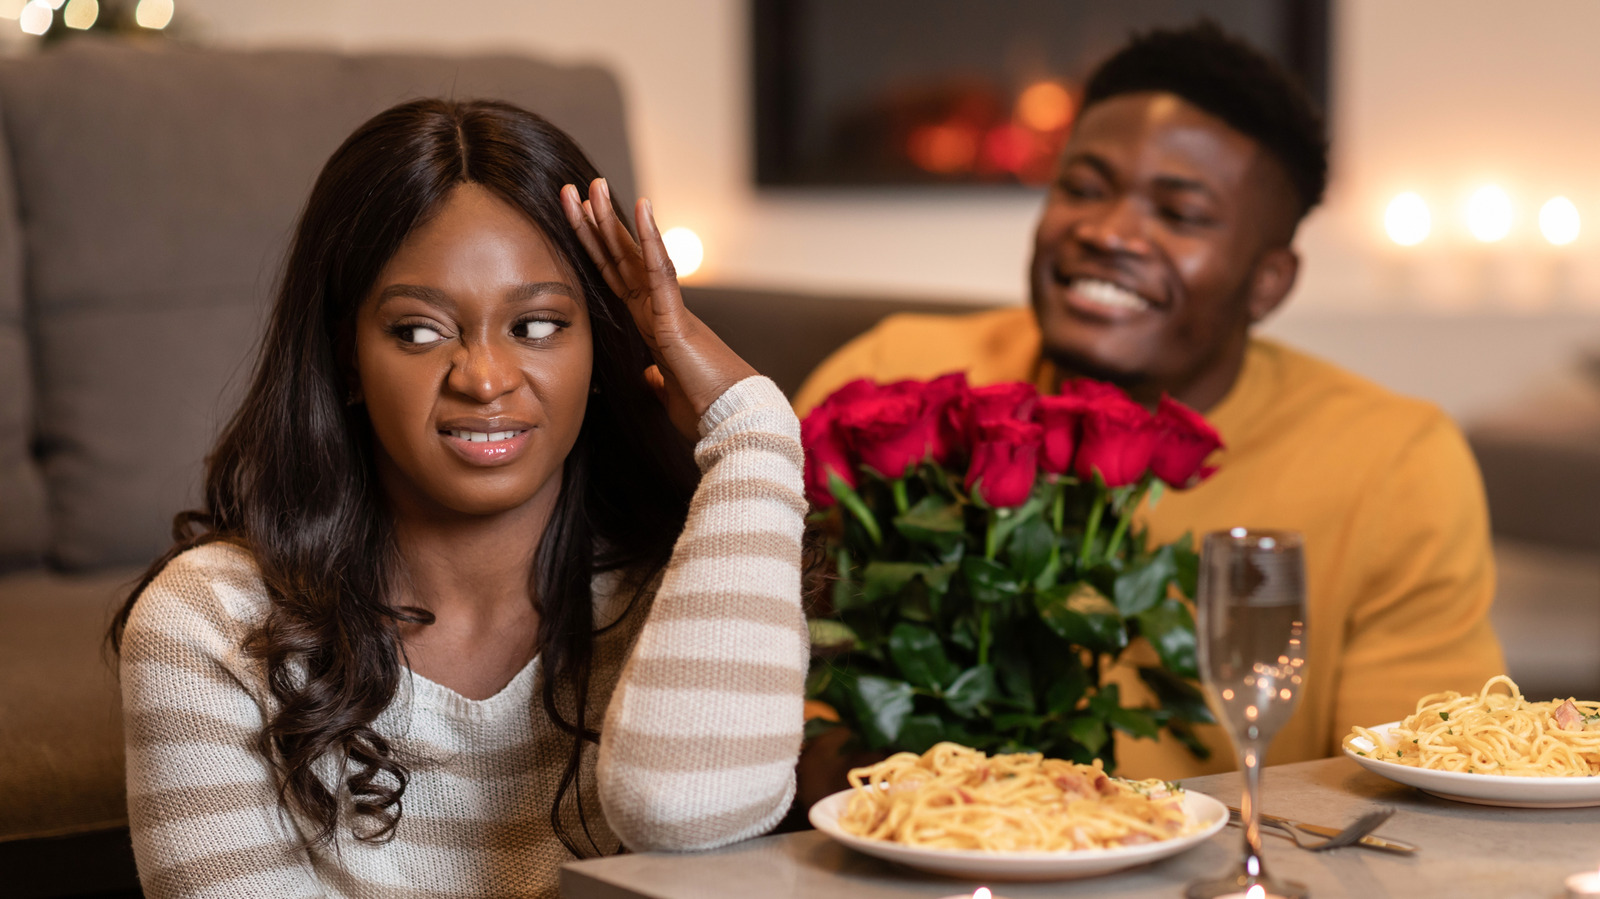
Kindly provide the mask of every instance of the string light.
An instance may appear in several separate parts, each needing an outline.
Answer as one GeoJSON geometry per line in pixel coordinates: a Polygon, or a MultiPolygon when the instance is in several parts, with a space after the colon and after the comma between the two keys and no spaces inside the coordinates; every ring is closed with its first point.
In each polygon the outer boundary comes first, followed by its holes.
{"type": "Polygon", "coordinates": [[[174,13],[174,0],[140,0],[135,10],[135,21],[142,27],[155,30],[164,29],[170,22],[174,13]]]}
{"type": "Polygon", "coordinates": [[[1539,224],[1542,235],[1553,245],[1561,246],[1571,243],[1578,237],[1580,229],[1580,215],[1575,205],[1564,196],[1557,196],[1546,202],[1540,210],[1539,224]]]}
{"type": "Polygon", "coordinates": [[[687,277],[695,273],[701,266],[704,255],[703,243],[695,232],[685,227],[674,227],[663,233],[662,238],[674,268],[679,277],[687,277]]]}
{"type": "Polygon", "coordinates": [[[69,0],[63,13],[63,24],[70,28],[81,30],[86,30],[93,26],[98,18],[99,12],[98,0],[69,0]]]}
{"type": "Polygon", "coordinates": [[[27,34],[42,35],[50,29],[54,19],[54,11],[46,0],[31,0],[23,8],[18,17],[21,30],[27,34]]]}
{"type": "Polygon", "coordinates": [[[1469,231],[1480,241],[1487,243],[1496,242],[1506,237],[1510,231],[1512,220],[1512,204],[1504,190],[1495,185],[1487,185],[1475,192],[1469,200],[1467,207],[1467,223],[1469,231]]]}
{"type": "Polygon", "coordinates": [[[1425,201],[1415,192],[1406,192],[1398,195],[1389,203],[1385,215],[1385,229],[1391,240],[1402,246],[1413,246],[1423,241],[1431,231],[1431,215],[1425,201]]]}

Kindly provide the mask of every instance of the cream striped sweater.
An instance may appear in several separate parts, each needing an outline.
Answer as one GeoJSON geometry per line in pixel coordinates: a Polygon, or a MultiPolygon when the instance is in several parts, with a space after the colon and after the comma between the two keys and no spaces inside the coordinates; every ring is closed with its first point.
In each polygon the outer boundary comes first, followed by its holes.
{"type": "MultiPolygon", "coordinates": [[[[273,777],[254,745],[272,705],[260,665],[242,652],[241,642],[268,602],[251,556],[220,542],[185,552],[166,567],[136,604],[121,650],[130,815],[140,876],[147,896],[400,897],[555,896],[558,866],[571,857],[550,829],[548,813],[570,742],[549,720],[540,706],[538,658],[493,697],[475,702],[412,673],[374,726],[414,762],[395,839],[381,846],[354,841],[346,825],[334,847],[309,853],[297,847],[301,831],[280,809],[273,777]]],[[[804,516],[798,424],[781,392],[766,378],[748,378],[726,392],[706,414],[695,454],[704,476],[650,608],[597,638],[591,702],[605,713],[600,748],[591,750],[582,774],[586,811],[601,848],[686,850],[712,847],[763,833],[779,820],[791,800],[802,728],[802,689],[808,653],[800,602],[800,542],[804,516]]],[[[596,580],[597,622],[613,619],[627,597],[615,577],[596,580]]]]}

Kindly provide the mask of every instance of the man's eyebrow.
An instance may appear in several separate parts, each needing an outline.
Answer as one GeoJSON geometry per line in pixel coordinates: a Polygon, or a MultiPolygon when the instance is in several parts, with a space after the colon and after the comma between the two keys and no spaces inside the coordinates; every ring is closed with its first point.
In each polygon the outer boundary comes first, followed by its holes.
{"type": "Polygon", "coordinates": [[[1211,186],[1200,180],[1173,175],[1160,175],[1153,179],[1154,186],[1160,190],[1196,192],[1201,193],[1213,199],[1218,199],[1217,193],[1211,186]]]}
{"type": "Polygon", "coordinates": [[[1105,159],[1091,152],[1080,151],[1064,159],[1061,167],[1063,171],[1072,165],[1079,164],[1086,165],[1095,170],[1097,174],[1109,181],[1117,180],[1113,169],[1105,159]]]}

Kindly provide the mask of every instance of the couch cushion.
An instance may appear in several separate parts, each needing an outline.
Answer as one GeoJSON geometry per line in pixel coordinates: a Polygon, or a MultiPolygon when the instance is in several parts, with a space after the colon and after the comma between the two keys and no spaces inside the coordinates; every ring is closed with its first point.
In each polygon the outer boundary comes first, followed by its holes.
{"type": "Polygon", "coordinates": [[[315,52],[224,52],[73,41],[53,51],[0,64],[0,109],[13,151],[34,319],[39,451],[49,498],[51,558],[71,569],[147,560],[166,546],[172,514],[195,503],[203,456],[249,378],[249,349],[256,339],[295,218],[322,163],[357,124],[398,101],[428,95],[501,98],[541,113],[573,134],[608,175],[620,200],[631,203],[633,187],[620,94],[612,77],[597,68],[553,66],[517,58],[351,57],[315,52]]]}
{"type": "Polygon", "coordinates": [[[120,702],[116,677],[103,641],[111,615],[139,572],[120,570],[92,576],[63,576],[34,571],[0,577],[0,704],[0,840],[93,830],[126,822],[120,702]]]}
{"type": "Polygon", "coordinates": [[[27,338],[23,288],[24,282],[22,239],[8,149],[4,140],[0,138],[0,508],[6,511],[0,518],[0,571],[36,562],[44,550],[47,531],[42,477],[32,457],[30,443],[34,434],[31,359],[27,338]]]}

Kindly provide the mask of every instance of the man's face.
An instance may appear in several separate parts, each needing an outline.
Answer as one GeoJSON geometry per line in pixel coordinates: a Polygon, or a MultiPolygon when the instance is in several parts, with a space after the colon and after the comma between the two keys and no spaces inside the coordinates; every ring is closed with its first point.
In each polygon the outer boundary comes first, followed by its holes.
{"type": "Polygon", "coordinates": [[[1033,304],[1042,330],[1046,355],[1068,371],[1118,381],[1150,401],[1162,391],[1204,409],[1226,394],[1242,361],[1249,325],[1274,308],[1292,285],[1296,261],[1286,246],[1295,222],[1293,194],[1283,169],[1253,140],[1170,93],[1136,93],[1104,100],[1083,112],[1065,149],[1060,175],[1050,191],[1037,230],[1031,275],[1033,304]]]}

